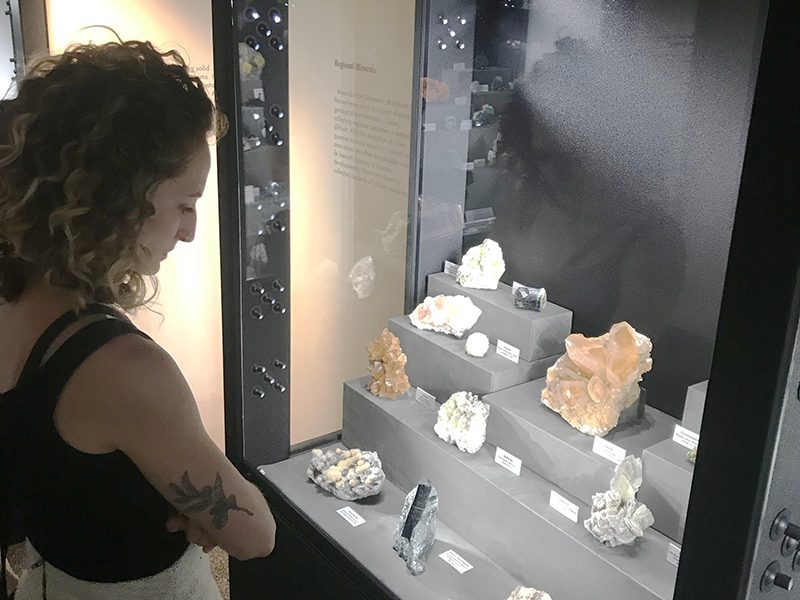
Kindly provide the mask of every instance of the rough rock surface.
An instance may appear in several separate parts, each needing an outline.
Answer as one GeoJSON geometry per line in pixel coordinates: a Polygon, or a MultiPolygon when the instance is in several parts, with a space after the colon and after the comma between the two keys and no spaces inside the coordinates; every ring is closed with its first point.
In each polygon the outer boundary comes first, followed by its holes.
{"type": "Polygon", "coordinates": [[[642,484],[642,460],[629,455],[617,466],[608,491],[594,494],[592,498],[591,517],[584,522],[585,528],[597,539],[610,547],[633,544],[635,540],[643,535],[645,530],[655,523],[653,515],[646,505],[636,500],[636,494],[642,484]]]}
{"type": "Polygon", "coordinates": [[[409,316],[412,324],[416,327],[423,330],[432,330],[461,338],[465,332],[475,324],[482,313],[481,309],[474,305],[468,297],[460,295],[451,296],[439,295],[435,297],[427,297],[409,316]]]}
{"type": "Polygon", "coordinates": [[[439,505],[437,489],[427,480],[420,483],[406,496],[400,519],[395,529],[393,539],[393,548],[406,563],[408,569],[412,574],[417,575],[424,572],[427,558],[436,536],[436,516],[439,505]]]}
{"type": "Polygon", "coordinates": [[[454,444],[463,452],[474,454],[479,450],[485,441],[487,422],[490,410],[489,406],[479,400],[478,396],[466,391],[453,393],[446,402],[438,409],[438,420],[434,427],[435,433],[446,442],[454,444]]]}
{"type": "Polygon", "coordinates": [[[546,387],[541,394],[541,402],[558,413],[575,428],[589,435],[604,436],[618,424],[620,413],[638,400],[641,391],[638,383],[644,374],[652,368],[651,350],[653,345],[646,336],[638,333],[626,322],[614,324],[609,332],[599,337],[588,338],[580,334],[572,334],[566,338],[566,351],[547,372],[546,387]]]}
{"type": "Polygon", "coordinates": [[[373,293],[375,285],[376,274],[374,262],[371,256],[367,255],[356,262],[352,268],[348,275],[348,280],[359,299],[365,299],[373,293]]]}
{"type": "Polygon", "coordinates": [[[533,588],[518,586],[506,600],[552,600],[550,595],[542,591],[537,590],[533,588]]]}
{"type": "Polygon", "coordinates": [[[357,449],[344,450],[337,448],[333,451],[324,452],[320,449],[314,449],[307,472],[308,477],[317,485],[340,499],[351,501],[378,494],[382,488],[385,478],[380,459],[376,452],[357,449]]]}
{"type": "Polygon", "coordinates": [[[484,333],[476,332],[469,335],[465,343],[465,350],[466,354],[477,357],[482,357],[486,355],[489,349],[490,342],[488,338],[484,333]]]}
{"type": "Polygon", "coordinates": [[[499,280],[505,271],[505,264],[502,251],[498,243],[490,239],[486,239],[480,245],[470,248],[462,258],[462,262],[457,271],[456,281],[464,287],[476,289],[497,289],[499,280]]]}
{"type": "Polygon", "coordinates": [[[369,369],[372,379],[368,387],[371,393],[377,396],[395,399],[410,388],[410,384],[405,369],[407,358],[400,345],[399,339],[387,329],[385,328],[379,336],[370,343],[367,348],[369,364],[369,369]]]}

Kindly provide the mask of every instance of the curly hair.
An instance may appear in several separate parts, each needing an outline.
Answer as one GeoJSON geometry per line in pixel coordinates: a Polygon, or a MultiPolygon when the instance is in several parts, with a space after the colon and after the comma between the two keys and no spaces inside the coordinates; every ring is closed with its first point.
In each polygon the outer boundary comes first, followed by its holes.
{"type": "Polygon", "coordinates": [[[180,175],[194,150],[224,135],[227,123],[207,95],[200,79],[190,75],[178,51],[159,52],[149,41],[130,41],[70,46],[63,54],[45,58],[30,66],[27,76],[19,83],[17,98],[4,102],[0,133],[0,300],[14,302],[37,276],[53,285],[78,292],[81,299],[116,304],[127,310],[149,302],[147,280],[137,269],[136,241],[144,221],[155,212],[147,196],[157,183],[180,175]]]}

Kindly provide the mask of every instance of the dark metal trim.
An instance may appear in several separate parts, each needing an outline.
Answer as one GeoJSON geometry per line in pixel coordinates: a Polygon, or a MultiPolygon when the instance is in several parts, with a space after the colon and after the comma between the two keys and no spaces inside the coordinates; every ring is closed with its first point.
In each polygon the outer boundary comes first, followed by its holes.
{"type": "Polygon", "coordinates": [[[800,24],[797,4],[789,0],[774,0],[769,7],[737,206],[704,419],[676,589],[675,600],[694,600],[699,592],[705,600],[745,599],[756,537],[761,527],[763,503],[771,475],[770,469],[800,308],[800,211],[800,109],[789,80],[796,80],[800,46],[797,35],[800,24]]]}

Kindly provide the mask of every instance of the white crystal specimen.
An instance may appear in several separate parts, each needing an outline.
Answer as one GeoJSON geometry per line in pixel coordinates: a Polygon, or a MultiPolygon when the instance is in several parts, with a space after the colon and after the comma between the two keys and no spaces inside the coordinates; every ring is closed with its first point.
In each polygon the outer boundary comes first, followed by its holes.
{"type": "Polygon", "coordinates": [[[489,349],[489,339],[485,334],[478,332],[468,335],[465,345],[465,352],[469,355],[477,357],[482,357],[486,355],[489,349]]]}
{"type": "Polygon", "coordinates": [[[376,452],[357,449],[344,450],[336,447],[335,451],[324,452],[320,449],[314,449],[307,472],[308,477],[313,480],[315,484],[341,499],[351,501],[378,494],[381,490],[385,477],[380,460],[376,452]]]}
{"type": "Polygon", "coordinates": [[[348,279],[357,295],[358,299],[364,299],[370,296],[374,292],[376,275],[374,262],[371,256],[367,255],[356,262],[348,275],[348,279]]]}
{"type": "Polygon", "coordinates": [[[615,474],[610,483],[611,489],[605,492],[594,494],[592,498],[591,517],[584,522],[585,527],[597,539],[610,547],[633,544],[635,540],[643,535],[645,530],[655,523],[653,515],[646,505],[636,500],[636,494],[642,484],[642,460],[628,455],[615,469],[615,474]]]}
{"type": "Polygon", "coordinates": [[[460,295],[451,296],[439,295],[435,297],[427,297],[409,316],[412,324],[419,329],[441,332],[461,338],[465,332],[475,324],[482,313],[481,309],[474,305],[468,297],[460,295]]]}
{"type": "Polygon", "coordinates": [[[439,437],[446,442],[454,444],[463,452],[474,454],[480,449],[486,439],[486,426],[490,410],[489,406],[479,400],[478,396],[466,391],[453,393],[446,402],[438,409],[438,420],[433,429],[439,437]]]}
{"type": "Polygon", "coordinates": [[[480,245],[470,248],[463,257],[456,276],[456,281],[464,287],[476,289],[497,289],[499,280],[505,271],[505,264],[502,251],[498,243],[488,238],[480,245]]]}
{"type": "Polygon", "coordinates": [[[545,592],[537,590],[533,588],[518,586],[506,600],[552,600],[551,596],[545,592]]]}

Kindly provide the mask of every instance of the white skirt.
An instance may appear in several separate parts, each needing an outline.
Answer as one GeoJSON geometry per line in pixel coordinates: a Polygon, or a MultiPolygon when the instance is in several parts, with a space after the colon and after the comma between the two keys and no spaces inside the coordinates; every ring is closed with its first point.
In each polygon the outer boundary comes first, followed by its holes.
{"type": "Polygon", "coordinates": [[[221,600],[221,595],[212,575],[208,556],[196,544],[190,544],[186,551],[172,566],[153,576],[135,580],[111,583],[90,582],[74,578],[46,562],[42,562],[41,556],[28,541],[26,545],[27,555],[26,568],[20,580],[15,600],[42,600],[42,574],[44,568],[46,576],[46,600],[221,600]]]}

